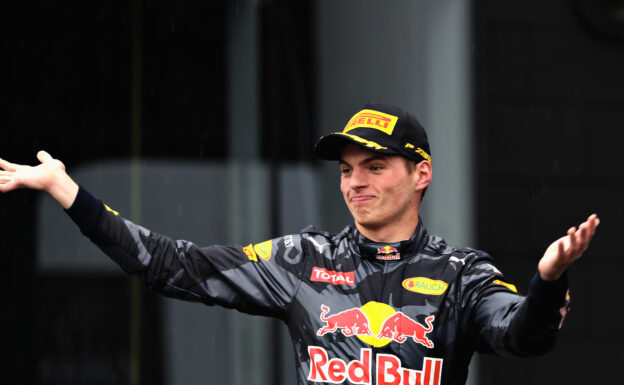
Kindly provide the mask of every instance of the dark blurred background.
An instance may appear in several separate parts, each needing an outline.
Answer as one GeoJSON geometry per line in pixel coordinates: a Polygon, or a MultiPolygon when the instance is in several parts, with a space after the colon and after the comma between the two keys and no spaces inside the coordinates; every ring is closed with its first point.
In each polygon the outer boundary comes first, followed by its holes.
{"type": "MultiPolygon", "coordinates": [[[[619,279],[624,257],[617,242],[624,213],[621,204],[624,174],[620,152],[624,119],[624,0],[567,0],[511,2],[466,0],[378,1],[195,0],[82,2],[72,1],[18,2],[4,9],[2,111],[0,158],[33,165],[37,150],[44,149],[63,161],[77,180],[128,217],[160,232],[202,243],[250,243],[297,230],[310,223],[335,232],[351,221],[338,193],[336,169],[313,159],[311,148],[321,134],[338,130],[363,103],[374,100],[397,104],[418,115],[432,139],[435,176],[423,217],[429,228],[459,245],[469,244],[492,253],[502,271],[524,292],[545,246],[595,211],[603,221],[587,255],[571,268],[573,306],[555,350],[542,357],[525,359],[478,356],[472,368],[472,384],[611,384],[621,382],[618,369],[624,364],[624,337],[619,279]]],[[[228,311],[170,302],[136,286],[84,240],[49,198],[25,190],[0,196],[0,261],[4,309],[0,314],[0,384],[293,384],[291,344],[281,324],[228,311]]]]}

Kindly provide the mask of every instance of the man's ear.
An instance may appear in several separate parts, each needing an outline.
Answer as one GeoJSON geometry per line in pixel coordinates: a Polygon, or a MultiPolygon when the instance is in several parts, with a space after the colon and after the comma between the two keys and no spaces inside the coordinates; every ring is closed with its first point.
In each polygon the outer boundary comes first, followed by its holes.
{"type": "Polygon", "coordinates": [[[415,191],[420,191],[426,188],[430,184],[432,177],[432,170],[431,163],[424,160],[417,164],[413,173],[415,180],[415,191]]]}

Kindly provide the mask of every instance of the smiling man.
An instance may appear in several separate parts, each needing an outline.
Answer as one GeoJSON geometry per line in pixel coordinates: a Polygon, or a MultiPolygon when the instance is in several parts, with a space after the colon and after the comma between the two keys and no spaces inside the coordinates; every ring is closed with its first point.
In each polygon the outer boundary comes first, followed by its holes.
{"type": "Polygon", "coordinates": [[[156,234],[125,219],[74,182],[65,171],[64,164],[42,151],[37,155],[42,164],[35,167],[18,165],[0,159],[0,191],[5,192],[22,187],[43,190],[56,199],[84,233],[128,273],[139,276],[145,285],[165,295],[209,305],[221,305],[252,314],[276,317],[287,323],[293,341],[299,384],[319,383],[396,385],[403,384],[434,385],[465,384],[470,360],[475,351],[523,356],[542,354],[553,347],[569,302],[566,270],[587,248],[600,221],[595,214],[550,245],[539,262],[527,296],[521,296],[484,251],[448,246],[442,238],[428,234],[419,216],[420,203],[432,176],[430,149],[425,131],[415,118],[397,107],[370,103],[350,119],[343,131],[322,137],[314,150],[318,158],[337,161],[341,171],[341,191],[355,222],[334,236],[310,227],[298,233],[244,246],[212,246],[206,247],[156,234]]]}
{"type": "Polygon", "coordinates": [[[346,203],[353,217],[358,230],[366,237],[381,242],[396,242],[408,238],[413,232],[418,221],[418,216],[420,199],[416,192],[421,191],[428,185],[431,179],[431,167],[429,162],[423,162],[410,169],[408,161],[401,157],[375,154],[354,144],[347,144],[341,154],[340,166],[341,174],[341,190],[346,203]]]}

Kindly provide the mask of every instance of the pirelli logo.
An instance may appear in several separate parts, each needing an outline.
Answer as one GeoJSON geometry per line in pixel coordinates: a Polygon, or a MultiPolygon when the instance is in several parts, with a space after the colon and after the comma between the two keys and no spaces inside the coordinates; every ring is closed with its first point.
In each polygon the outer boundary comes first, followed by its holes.
{"type": "Polygon", "coordinates": [[[366,127],[379,130],[391,136],[398,119],[398,117],[380,112],[366,109],[359,112],[353,116],[344,128],[343,133],[346,133],[358,127],[366,127]]]}
{"type": "Polygon", "coordinates": [[[404,147],[409,150],[416,149],[413,151],[417,153],[420,155],[425,159],[430,162],[431,162],[431,156],[425,151],[419,147],[417,148],[412,144],[411,143],[407,143],[404,147]]]}

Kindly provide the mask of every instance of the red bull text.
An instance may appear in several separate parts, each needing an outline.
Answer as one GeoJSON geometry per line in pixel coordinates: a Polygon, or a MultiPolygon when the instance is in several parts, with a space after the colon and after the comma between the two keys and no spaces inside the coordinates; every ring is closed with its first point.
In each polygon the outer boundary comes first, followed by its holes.
{"type": "Polygon", "coordinates": [[[372,370],[372,349],[360,349],[360,359],[347,362],[338,358],[329,359],[328,353],[321,347],[309,346],[308,351],[310,359],[310,370],[307,381],[339,384],[348,381],[354,384],[362,384],[371,385],[374,378],[376,385],[440,385],[443,359],[424,357],[421,371],[401,367],[401,361],[397,356],[386,354],[377,354],[374,374],[372,370]]]}

